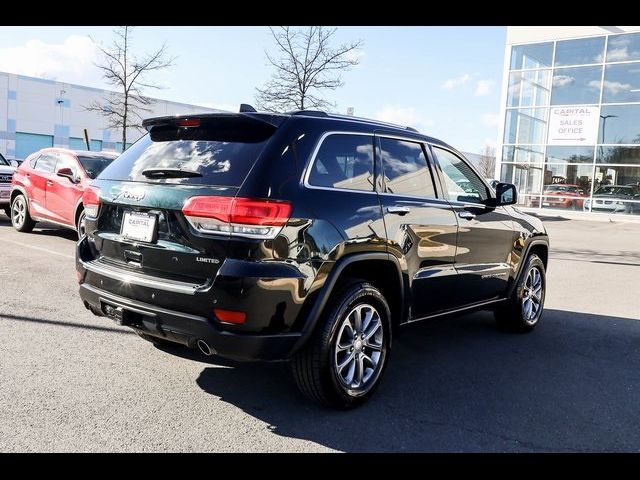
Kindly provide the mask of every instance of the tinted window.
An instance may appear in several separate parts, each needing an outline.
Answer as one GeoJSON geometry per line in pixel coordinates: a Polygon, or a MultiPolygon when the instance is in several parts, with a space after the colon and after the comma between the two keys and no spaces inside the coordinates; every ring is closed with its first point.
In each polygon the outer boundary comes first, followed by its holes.
{"type": "Polygon", "coordinates": [[[601,81],[602,67],[582,67],[555,69],[552,81],[552,87],[551,104],[555,105],[576,104],[591,104],[599,102],[601,81]]]}
{"type": "Polygon", "coordinates": [[[487,188],[480,178],[473,171],[469,165],[456,155],[446,150],[434,146],[434,151],[443,174],[444,188],[448,196],[449,200],[465,202],[480,202],[486,200],[488,196],[487,188]]]}
{"type": "Polygon", "coordinates": [[[198,140],[198,132],[194,132],[194,139],[185,139],[173,140],[176,132],[164,132],[152,141],[152,134],[146,135],[103,170],[101,178],[109,180],[124,180],[141,182],[240,186],[247,174],[264,148],[267,141],[262,136],[259,142],[252,137],[243,142],[243,132],[235,132],[229,141],[222,140],[198,140]],[[164,169],[180,169],[198,172],[201,176],[173,178],[148,177],[142,174],[149,169],[164,169]]]}
{"type": "Polygon", "coordinates": [[[88,156],[79,156],[78,158],[83,168],[86,172],[89,178],[94,179],[111,163],[113,162],[114,158],[110,157],[88,156]]]}
{"type": "Polygon", "coordinates": [[[640,60],[640,34],[625,34],[623,35],[610,36],[608,40],[606,61],[609,62],[628,61],[633,60],[640,60]]]}
{"type": "Polygon", "coordinates": [[[385,177],[386,191],[390,193],[435,198],[436,196],[431,173],[421,144],[412,142],[385,138],[381,138],[381,158],[385,177]]]}
{"type": "Polygon", "coordinates": [[[593,163],[594,147],[576,146],[547,146],[546,157],[547,155],[547,162],[552,163],[593,163]]]}
{"type": "Polygon", "coordinates": [[[55,167],[57,161],[56,157],[50,154],[42,154],[38,159],[35,166],[35,170],[50,173],[54,173],[55,167]]]}
{"type": "Polygon", "coordinates": [[[605,70],[602,98],[603,103],[640,102],[640,63],[632,63],[630,64],[608,65],[605,70]]]}
{"type": "Polygon", "coordinates": [[[608,106],[602,106],[600,114],[600,126],[598,136],[598,143],[611,144],[632,144],[640,142],[640,105],[612,105],[608,106]]]}
{"type": "Polygon", "coordinates": [[[618,147],[598,147],[596,159],[598,163],[617,164],[627,164],[640,165],[640,147],[632,146],[620,146],[618,147]]]}
{"type": "Polygon", "coordinates": [[[511,70],[522,69],[529,69],[545,67],[550,67],[552,62],[553,50],[553,43],[551,42],[538,44],[522,45],[512,47],[511,56],[511,70]]]}
{"type": "Polygon", "coordinates": [[[367,191],[373,191],[373,137],[368,135],[334,134],[325,138],[317,154],[309,176],[309,185],[367,191]]]}
{"type": "Polygon", "coordinates": [[[595,63],[602,63],[603,59],[605,37],[597,37],[593,38],[572,40],[560,41],[556,43],[555,62],[555,66],[577,65],[595,63]]]}

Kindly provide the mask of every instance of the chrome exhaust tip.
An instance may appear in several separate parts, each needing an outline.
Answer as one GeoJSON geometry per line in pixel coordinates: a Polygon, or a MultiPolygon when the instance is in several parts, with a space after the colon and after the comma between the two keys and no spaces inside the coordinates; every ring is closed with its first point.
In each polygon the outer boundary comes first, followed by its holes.
{"type": "Polygon", "coordinates": [[[213,355],[215,354],[215,350],[208,345],[206,341],[200,339],[197,341],[197,345],[199,349],[204,355],[209,356],[213,355]]]}

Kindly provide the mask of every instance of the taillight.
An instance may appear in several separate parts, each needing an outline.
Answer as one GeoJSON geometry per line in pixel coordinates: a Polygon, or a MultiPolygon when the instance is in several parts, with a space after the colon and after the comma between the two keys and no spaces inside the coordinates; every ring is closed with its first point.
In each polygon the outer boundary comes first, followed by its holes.
{"type": "Polygon", "coordinates": [[[237,324],[241,324],[245,323],[246,319],[246,313],[241,311],[237,311],[220,309],[214,309],[214,313],[219,321],[224,323],[237,324]]]}
{"type": "Polygon", "coordinates": [[[84,190],[82,200],[86,217],[93,219],[97,217],[100,205],[100,189],[96,187],[90,186],[84,190]]]}
{"type": "Polygon", "coordinates": [[[290,217],[292,210],[291,204],[285,201],[213,196],[196,196],[188,199],[182,210],[187,219],[196,230],[205,233],[222,233],[253,238],[274,238],[290,217]]]}

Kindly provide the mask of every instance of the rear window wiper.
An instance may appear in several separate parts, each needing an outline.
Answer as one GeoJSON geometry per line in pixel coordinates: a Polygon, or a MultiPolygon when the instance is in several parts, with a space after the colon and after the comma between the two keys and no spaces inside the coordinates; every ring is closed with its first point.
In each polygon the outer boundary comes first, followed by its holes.
{"type": "Polygon", "coordinates": [[[177,168],[150,168],[142,171],[142,175],[149,178],[173,178],[196,177],[202,177],[202,174],[196,171],[192,170],[188,170],[177,168]]]}

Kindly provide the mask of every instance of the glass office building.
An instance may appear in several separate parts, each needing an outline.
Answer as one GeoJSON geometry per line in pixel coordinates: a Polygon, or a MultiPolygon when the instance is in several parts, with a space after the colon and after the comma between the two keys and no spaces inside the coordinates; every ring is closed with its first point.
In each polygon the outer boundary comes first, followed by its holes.
{"type": "Polygon", "coordinates": [[[505,63],[503,94],[500,161],[498,165],[500,180],[516,184],[519,192],[519,204],[524,207],[543,209],[640,216],[640,27],[533,27],[509,27],[505,63]]]}

